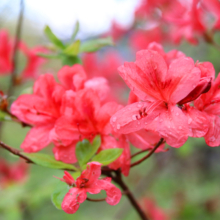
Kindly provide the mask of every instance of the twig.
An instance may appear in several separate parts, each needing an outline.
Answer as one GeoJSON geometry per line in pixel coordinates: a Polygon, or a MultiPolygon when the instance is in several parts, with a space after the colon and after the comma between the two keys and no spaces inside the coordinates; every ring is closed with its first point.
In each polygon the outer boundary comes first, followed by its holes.
{"type": "Polygon", "coordinates": [[[92,199],[87,197],[86,200],[94,202],[99,202],[107,200],[105,198],[99,199],[92,199]]]}
{"type": "Polygon", "coordinates": [[[27,123],[21,121],[7,109],[5,109],[4,112],[8,114],[11,118],[12,120],[18,123],[19,123],[24,127],[32,127],[32,125],[31,124],[27,124],[27,123]]]}
{"type": "Polygon", "coordinates": [[[220,45],[216,43],[213,37],[213,33],[207,33],[207,32],[203,34],[203,37],[206,42],[210,44],[214,47],[219,51],[220,51],[220,45]]]}
{"type": "Polygon", "coordinates": [[[131,156],[130,158],[132,159],[134,157],[140,154],[150,150],[150,148],[149,148],[139,151],[132,155],[131,156]]]}
{"type": "Polygon", "coordinates": [[[20,40],[21,32],[22,23],[23,19],[24,7],[24,0],[20,0],[20,9],[18,21],[16,29],[16,34],[15,41],[13,49],[12,66],[11,78],[11,82],[8,91],[8,96],[10,96],[13,94],[14,88],[15,83],[16,85],[16,81],[17,75],[16,77],[17,69],[18,54],[17,52],[20,40]]]}
{"type": "Polygon", "coordinates": [[[20,151],[5,144],[1,141],[0,142],[0,146],[6,150],[17,156],[18,156],[23,159],[27,161],[25,162],[31,163],[35,163],[27,157],[23,155],[22,155],[20,151]]]}
{"type": "Polygon", "coordinates": [[[116,176],[111,175],[111,174],[109,175],[113,180],[114,181],[118,184],[120,185],[120,186],[126,194],[125,194],[126,196],[129,200],[132,205],[138,213],[142,220],[149,220],[149,219],[143,211],[137,202],[132,193],[122,179],[121,175],[121,171],[120,170],[116,170],[118,171],[115,171],[116,176]]]}
{"type": "Polygon", "coordinates": [[[162,137],[159,142],[157,144],[146,156],[139,160],[133,163],[132,163],[130,167],[133,167],[141,163],[152,155],[161,144],[162,144],[164,140],[162,137]]]}

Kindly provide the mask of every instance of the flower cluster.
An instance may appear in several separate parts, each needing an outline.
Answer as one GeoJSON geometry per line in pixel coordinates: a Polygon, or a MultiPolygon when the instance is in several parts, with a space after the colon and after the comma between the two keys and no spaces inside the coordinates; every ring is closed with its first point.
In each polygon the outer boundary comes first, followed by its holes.
{"type": "Polygon", "coordinates": [[[218,0],[202,0],[180,1],[176,0],[172,1],[168,0],[159,0],[155,1],[143,0],[141,4],[137,9],[135,15],[137,20],[144,20],[148,25],[148,29],[154,30],[156,26],[160,28],[160,33],[164,35],[163,29],[167,30],[165,35],[169,36],[175,43],[179,43],[183,37],[192,44],[196,44],[198,41],[198,36],[205,36],[209,32],[213,32],[220,29],[220,5],[218,0]]]}
{"type": "Polygon", "coordinates": [[[186,141],[188,136],[195,137],[204,137],[208,145],[213,146],[217,146],[220,144],[219,139],[219,127],[218,104],[219,84],[218,79],[214,82],[215,71],[211,63],[207,62],[202,63],[194,62],[191,58],[187,57],[183,54],[176,51],[172,51],[167,54],[163,51],[161,46],[156,44],[151,44],[151,49],[139,51],[136,56],[136,62],[126,62],[123,66],[119,67],[119,72],[121,76],[134,93],[132,98],[134,102],[121,109],[112,116],[111,123],[115,131],[122,134],[127,134],[145,129],[149,131],[157,132],[160,137],[164,138],[169,145],[173,147],[181,147],[186,141]],[[191,105],[194,100],[194,106],[191,105]]]}
{"type": "MultiPolygon", "coordinates": [[[[48,51],[44,48],[45,47],[39,46],[29,49],[24,42],[18,42],[18,49],[25,55],[27,62],[26,60],[26,65],[22,72],[21,71],[20,77],[16,80],[18,81],[17,83],[23,79],[36,78],[38,77],[39,73],[39,68],[46,60],[43,58],[38,56],[37,53],[44,52],[48,51]]],[[[13,60],[12,62],[13,53],[14,47],[13,49],[14,40],[9,39],[7,31],[1,29],[0,34],[0,75],[6,75],[11,73],[13,66],[13,60]]]]}
{"type": "Polygon", "coordinates": [[[122,27],[114,21],[112,23],[112,28],[110,33],[113,38],[118,41],[119,40],[126,35],[128,37],[132,47],[137,51],[146,48],[150,43],[154,41],[158,43],[166,42],[178,44],[184,39],[193,44],[197,44],[199,39],[201,37],[210,43],[213,39],[214,33],[220,29],[220,4],[218,0],[191,0],[187,1],[171,0],[142,0],[136,9],[134,15],[134,23],[129,27],[122,27]]]}
{"type": "Polygon", "coordinates": [[[26,179],[27,175],[28,166],[22,161],[17,162],[12,164],[7,163],[4,159],[1,158],[0,161],[0,187],[4,188],[14,183],[22,182],[26,179]]]}
{"type": "Polygon", "coordinates": [[[55,146],[53,150],[56,160],[60,160],[66,163],[74,163],[78,161],[75,155],[75,147],[78,141],[85,139],[92,141],[95,136],[99,134],[102,141],[100,150],[112,148],[123,148],[124,150],[121,156],[109,166],[115,170],[120,167],[125,175],[128,175],[130,163],[130,151],[127,139],[124,135],[114,134],[109,122],[110,118],[121,106],[114,102],[107,102],[109,89],[106,79],[102,77],[95,77],[88,80],[83,67],[77,64],[71,67],[65,65],[58,73],[58,77],[61,83],[57,83],[52,75],[48,74],[43,75],[35,82],[33,94],[26,94],[22,95],[12,104],[11,109],[12,114],[16,116],[21,121],[31,125],[32,127],[21,146],[25,152],[36,152],[42,149],[52,142],[55,146]]]}
{"type": "Polygon", "coordinates": [[[65,196],[62,203],[62,208],[66,213],[71,214],[75,213],[78,209],[80,205],[80,203],[82,203],[86,200],[87,196],[87,192],[91,194],[96,194],[100,193],[101,189],[106,191],[107,198],[106,196],[106,202],[111,205],[115,205],[118,204],[121,198],[121,191],[111,183],[111,178],[107,177],[108,178],[98,179],[100,177],[101,173],[101,164],[97,162],[92,162],[87,164],[87,169],[83,171],[81,175],[75,181],[73,177],[67,171],[63,172],[65,173],[63,177],[62,181],[66,182],[71,188],[65,196]]]}

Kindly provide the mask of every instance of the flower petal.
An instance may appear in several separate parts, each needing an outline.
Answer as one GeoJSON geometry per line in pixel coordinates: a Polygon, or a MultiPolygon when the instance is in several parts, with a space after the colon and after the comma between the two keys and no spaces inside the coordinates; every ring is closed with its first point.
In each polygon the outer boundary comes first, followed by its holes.
{"type": "Polygon", "coordinates": [[[201,73],[200,69],[196,67],[195,68],[194,62],[191,58],[187,57],[183,57],[175,60],[170,64],[168,73],[168,77],[171,81],[168,87],[166,88],[167,92],[170,96],[170,97],[169,101],[173,103],[177,103],[189,94],[197,85],[200,79],[201,73]]]}
{"type": "Polygon", "coordinates": [[[75,153],[76,142],[74,142],[68,146],[61,146],[63,145],[56,146],[53,148],[53,152],[56,160],[61,161],[65,163],[69,163],[69,164],[77,162],[77,159],[75,153]]]}
{"type": "Polygon", "coordinates": [[[87,169],[83,171],[80,177],[78,179],[77,177],[76,183],[77,181],[77,186],[80,185],[81,182],[86,179],[88,180],[85,184],[86,187],[88,188],[92,187],[93,184],[96,184],[96,182],[100,176],[101,174],[101,164],[97,162],[89,162],[91,163],[87,163],[87,169]]]}
{"type": "MultiPolygon", "coordinates": [[[[125,135],[128,137],[128,138],[131,144],[136,147],[143,150],[147,149],[151,149],[159,142],[161,137],[160,137],[158,133],[153,131],[143,129],[138,131],[125,135]]],[[[158,152],[163,151],[164,145],[163,143],[158,149],[156,152],[158,152]]]]}
{"type": "Polygon", "coordinates": [[[161,136],[165,139],[167,144],[173,147],[179,147],[183,145],[186,141],[189,133],[187,121],[187,117],[183,114],[182,110],[177,107],[173,105],[169,105],[167,110],[163,109],[165,110],[159,115],[158,124],[157,130],[160,135],[161,136]]]}
{"type": "Polygon", "coordinates": [[[153,103],[147,102],[139,102],[128,105],[117,112],[111,117],[110,122],[114,130],[118,133],[126,134],[143,129],[146,125],[150,123],[160,114],[161,106],[162,101],[159,101],[155,102],[151,102],[153,103]]]}
{"type": "Polygon", "coordinates": [[[206,115],[208,115],[204,112],[202,112],[194,108],[195,107],[188,106],[186,110],[184,112],[186,115],[188,119],[189,131],[189,136],[192,137],[203,137],[207,132],[209,128],[209,122],[206,115]]]}
{"type": "Polygon", "coordinates": [[[119,190],[116,186],[109,182],[109,180],[101,179],[103,180],[98,180],[97,183],[101,189],[106,191],[107,199],[106,197],[106,202],[111,205],[115,205],[118,204],[121,198],[121,194],[122,196],[120,189],[119,190]]]}
{"type": "Polygon", "coordinates": [[[213,115],[208,115],[208,117],[210,124],[209,129],[207,133],[204,137],[207,144],[208,145],[212,147],[219,146],[220,144],[220,120],[219,116],[213,115]]]}
{"type": "Polygon", "coordinates": [[[45,147],[51,142],[50,137],[50,133],[53,127],[53,124],[48,124],[50,125],[42,126],[36,126],[32,128],[31,129],[26,136],[25,139],[21,145],[21,147],[25,152],[29,152],[30,153],[39,151],[45,147]]]}
{"type": "Polygon", "coordinates": [[[66,66],[62,67],[58,73],[58,77],[61,83],[66,89],[70,90],[70,89],[74,91],[78,91],[78,90],[83,88],[84,86],[84,82],[85,82],[87,77],[85,72],[82,66],[78,64],[76,64],[72,66],[66,66]]]}
{"type": "Polygon", "coordinates": [[[61,206],[63,211],[67,212],[65,213],[71,214],[75,213],[78,209],[80,205],[80,203],[83,203],[86,199],[87,197],[85,189],[73,188],[71,188],[65,196],[64,198],[61,206]]]}

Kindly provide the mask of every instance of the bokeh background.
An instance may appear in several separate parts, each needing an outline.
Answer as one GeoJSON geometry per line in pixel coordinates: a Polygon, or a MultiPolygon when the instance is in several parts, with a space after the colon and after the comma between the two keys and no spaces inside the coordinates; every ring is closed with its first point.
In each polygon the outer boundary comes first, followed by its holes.
{"type": "MultiPolygon", "coordinates": [[[[203,138],[197,139],[190,139],[180,149],[169,148],[168,152],[156,154],[142,164],[132,169],[129,176],[125,180],[131,188],[135,196],[143,204],[144,199],[151,199],[168,215],[168,219],[181,220],[216,220],[220,219],[220,147],[211,148],[207,146],[203,138]]],[[[21,39],[29,46],[44,45],[48,43],[43,31],[45,25],[49,25],[56,35],[65,42],[69,41],[77,19],[80,24],[80,30],[76,38],[83,40],[108,33],[114,20],[125,28],[131,26],[134,19],[134,12],[140,1],[134,0],[82,0],[78,1],[74,0],[26,0],[21,39]]],[[[82,204],[78,212],[73,215],[69,215],[55,208],[51,201],[51,195],[59,181],[52,176],[62,177],[63,172],[44,168],[31,164],[28,169],[28,174],[22,182],[12,182],[5,187],[0,187],[0,220],[43,220],[78,219],[82,220],[87,219],[101,219],[105,220],[122,219],[131,220],[139,218],[127,199],[123,197],[119,204],[113,208],[104,202],[94,203],[87,201],[82,204]]],[[[177,49],[182,51],[196,61],[209,61],[213,63],[217,74],[220,70],[219,51],[214,47],[202,41],[198,45],[193,46],[184,41],[179,45],[163,44],[166,50],[177,49]]],[[[0,0],[0,29],[6,29],[14,37],[19,12],[20,0],[0,0]]],[[[12,122],[3,122],[1,129],[1,140],[9,145],[18,149],[29,129],[12,122]]],[[[107,50],[117,51],[127,62],[135,59],[135,51],[130,50],[129,38],[125,37],[120,44],[116,44],[114,48],[104,48],[98,53],[103,53],[107,50]]],[[[49,72],[56,73],[61,67],[60,61],[53,60],[46,63],[41,69],[42,73],[49,72]]],[[[17,96],[32,85],[33,81],[29,80],[17,88],[11,100],[15,100],[17,96]]],[[[18,158],[0,149],[0,157],[5,159],[12,164],[17,162],[18,158]]],[[[0,90],[7,91],[10,76],[0,76],[0,90]]],[[[22,70],[26,61],[22,54],[19,57],[19,64],[18,69],[22,70]]],[[[121,96],[121,102],[125,103],[128,96],[129,88],[121,96]]],[[[216,42],[220,41],[220,34],[215,34],[216,42]]],[[[52,146],[45,150],[46,153],[51,152],[52,146]]],[[[132,147],[132,153],[138,150],[132,147]]]]}

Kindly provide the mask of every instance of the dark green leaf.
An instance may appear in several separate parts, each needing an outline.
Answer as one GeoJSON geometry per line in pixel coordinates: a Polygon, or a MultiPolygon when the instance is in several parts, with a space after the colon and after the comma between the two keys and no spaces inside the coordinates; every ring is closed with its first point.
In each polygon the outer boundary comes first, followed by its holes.
{"type": "Polygon", "coordinates": [[[112,37],[105,37],[107,38],[94,39],[86,41],[82,43],[81,42],[80,48],[80,52],[94,52],[102,48],[102,47],[109,46],[113,46],[114,44],[111,38],[112,37]]]}
{"type": "Polygon", "coordinates": [[[78,40],[76,41],[70,45],[64,50],[63,49],[63,53],[71,56],[77,56],[79,52],[80,44],[80,40],[78,40]]]}
{"type": "Polygon", "coordinates": [[[52,31],[49,26],[46,26],[44,30],[45,33],[49,40],[57,47],[61,49],[64,49],[65,47],[61,40],[56,37],[56,36],[52,31]]]}
{"type": "Polygon", "coordinates": [[[79,30],[79,21],[77,21],[72,35],[71,40],[74,41],[77,34],[79,30]]]}
{"type": "Polygon", "coordinates": [[[98,154],[92,158],[92,161],[96,161],[102,164],[103,165],[107,165],[111,163],[117,159],[122,153],[123,151],[123,149],[119,148],[111,148],[113,149],[109,149],[103,150],[98,154]]]}
{"type": "Polygon", "coordinates": [[[52,202],[57,209],[62,209],[61,206],[63,200],[65,195],[66,195],[69,189],[68,190],[68,185],[66,183],[60,182],[57,186],[56,190],[52,193],[51,198],[52,202]]]}
{"type": "Polygon", "coordinates": [[[38,165],[42,165],[40,166],[56,169],[68,169],[79,170],[76,167],[70,164],[68,164],[55,160],[53,156],[45,154],[37,153],[21,153],[30,159],[32,161],[38,165]]]}
{"type": "Polygon", "coordinates": [[[82,62],[80,58],[76,56],[72,56],[62,55],[61,60],[62,58],[62,64],[65,65],[71,66],[78,63],[81,64],[82,64],[82,62]]]}
{"type": "Polygon", "coordinates": [[[101,142],[100,136],[96,136],[93,141],[92,144],[87,140],[85,138],[82,142],[78,142],[76,146],[76,154],[78,161],[78,162],[82,168],[93,156],[94,156],[100,146],[101,142]]]}

